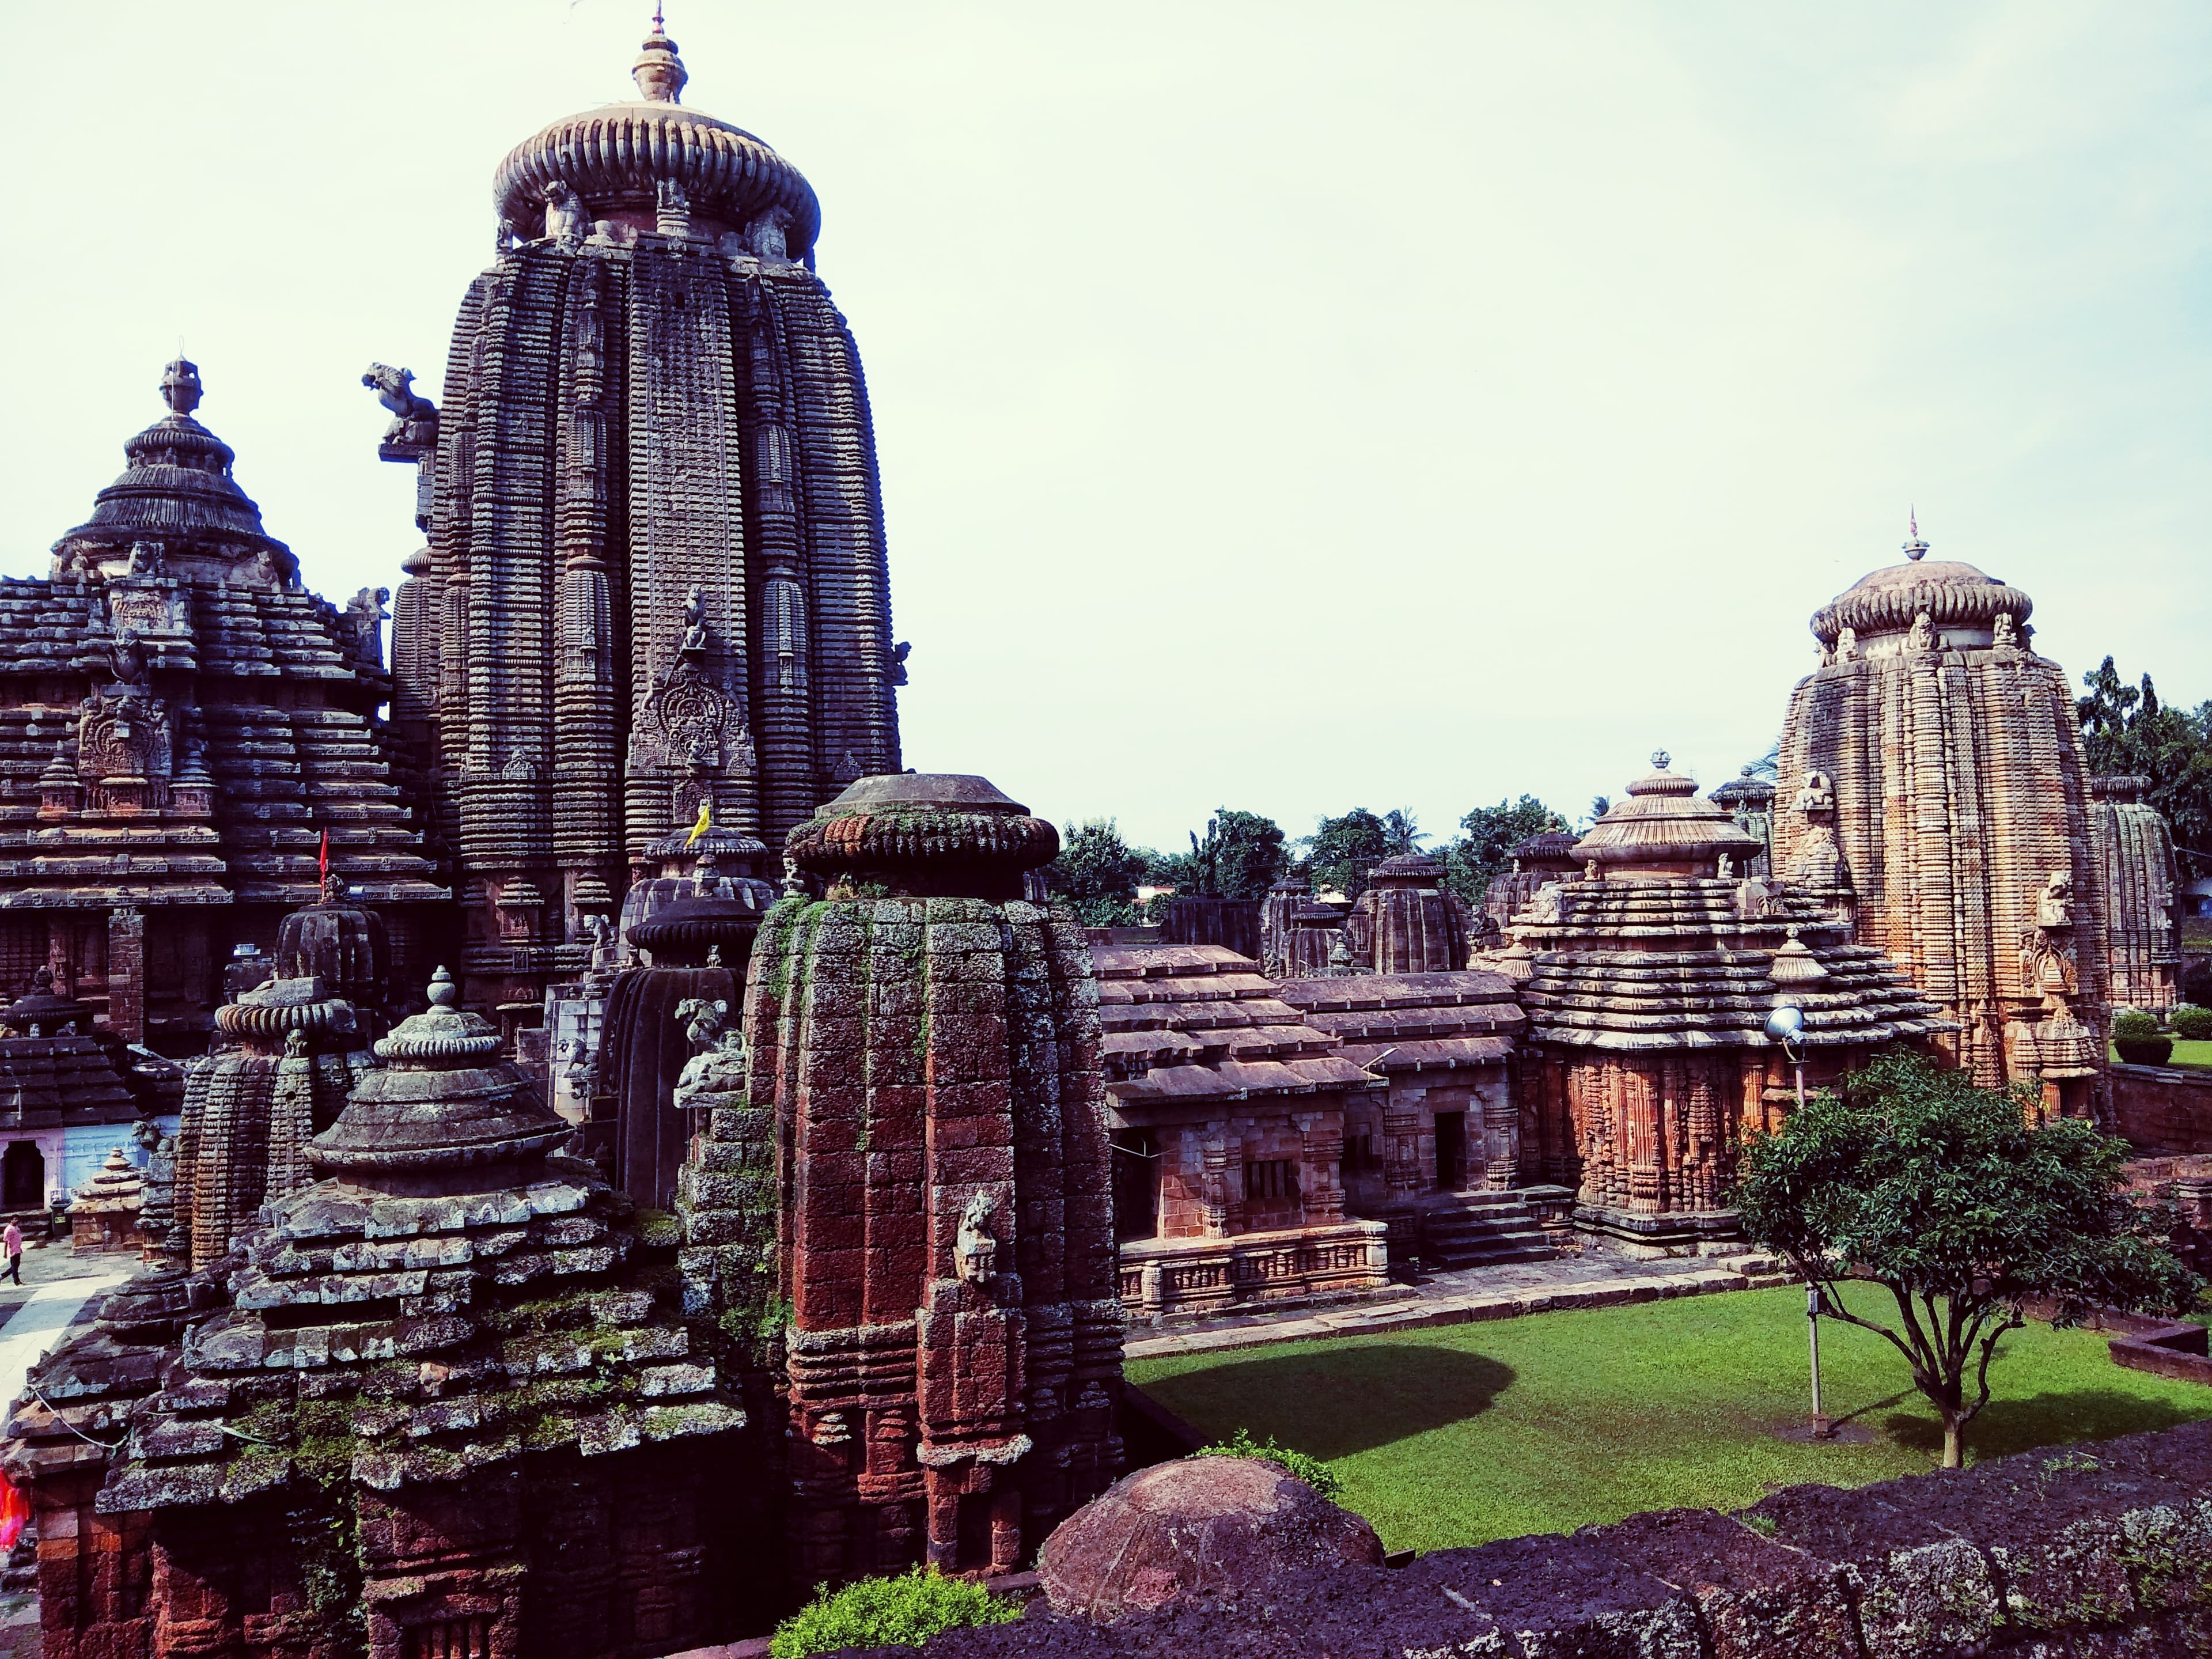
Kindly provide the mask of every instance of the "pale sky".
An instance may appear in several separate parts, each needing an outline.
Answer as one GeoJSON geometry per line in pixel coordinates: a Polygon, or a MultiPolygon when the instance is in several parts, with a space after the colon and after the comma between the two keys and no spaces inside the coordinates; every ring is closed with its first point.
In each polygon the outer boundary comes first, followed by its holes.
{"type": "MultiPolygon", "coordinates": [[[[908,765],[981,774],[1050,817],[1115,815],[1131,837],[1171,848],[1218,803],[1267,812],[1298,836],[1323,811],[1408,805],[1429,830],[1524,790],[1576,815],[1664,748],[1710,785],[1765,750],[1812,654],[1808,613],[1898,550],[1912,504],[1938,557],[1967,559],[2033,595],[2039,647],[2076,678],[2109,651],[2176,702],[2212,697],[2204,562],[2212,317],[2212,7],[2172,5],[1376,4],[668,3],[695,106],[755,131],[809,176],[824,206],[818,266],[854,327],[869,377],[884,478],[896,636],[915,645],[902,718],[908,765]]],[[[0,0],[0,118],[15,251],[0,267],[9,395],[0,400],[0,571],[32,574],[120,468],[122,441],[161,413],[154,387],[180,337],[209,388],[200,416],[239,452],[238,478],[326,597],[386,584],[415,544],[409,471],[374,459],[385,415],[357,379],[370,359],[410,366],[436,397],[455,305],[491,250],[490,173],[509,147],[553,118],[622,97],[650,4],[532,0],[241,5],[0,0]]]]}

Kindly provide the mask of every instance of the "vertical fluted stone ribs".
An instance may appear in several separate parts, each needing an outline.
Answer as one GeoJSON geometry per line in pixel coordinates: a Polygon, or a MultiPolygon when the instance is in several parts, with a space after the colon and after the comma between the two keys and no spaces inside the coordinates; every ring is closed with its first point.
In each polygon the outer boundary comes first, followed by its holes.
{"type": "Polygon", "coordinates": [[[2105,878],[2091,825],[2087,766],[2063,669],[2022,649],[1968,648],[1841,660],[1824,665],[1795,688],[1783,736],[1775,833],[1778,864],[1789,871],[1811,829],[1805,813],[1788,809],[1791,793],[1816,772],[1833,780],[1835,832],[1856,895],[1855,937],[1888,952],[1919,987],[1964,1022],[1960,1057],[1988,1084],[2005,1076],[2004,1021],[2034,1015],[2045,1000],[2022,946],[2037,931],[2037,898],[2054,872],[2071,880],[2074,921],[2069,941],[2078,987],[2075,1012],[2101,1031],[2108,998],[2105,878]]]}
{"type": "Polygon", "coordinates": [[[2179,1001],[2179,954],[2173,906],[2179,883],[2175,855],[2168,827],[2157,809],[2126,793],[2117,795],[2100,787],[2096,801],[2099,841],[2112,907],[2109,950],[2114,1006],[2163,1010],[2179,1001]]]}
{"type": "Polygon", "coordinates": [[[774,1100],[781,1167],[778,1287],[793,1316],[788,1348],[796,1567],[818,1579],[919,1555],[926,1530],[934,1554],[949,1549],[958,1492],[1019,1492],[1018,1504],[994,1501],[992,1559],[1012,1559],[1022,1534],[1039,1540],[1057,1517],[1109,1480],[1115,1455],[1106,1414],[1120,1364],[1120,1320],[1108,1199],[1096,996],[1084,933],[1065,910],[954,896],[781,903],[763,924],[750,980],[747,1029],[755,1101],[774,1100]],[[971,1206],[980,1206],[997,1247],[996,1278],[971,1283],[962,1257],[971,1206]],[[972,1458],[978,1471],[1012,1464],[1012,1479],[962,1487],[953,1473],[972,1458]]]}
{"type": "Polygon", "coordinates": [[[532,246],[505,256],[464,301],[447,373],[429,574],[395,619],[394,653],[416,678],[434,663],[442,795],[455,800],[461,877],[480,884],[521,878],[557,902],[562,871],[593,870],[616,884],[644,846],[711,798],[718,821],[776,841],[852,777],[900,769],[883,518],[866,392],[854,339],[819,280],[801,266],[723,256],[703,244],[652,240],[636,247],[532,246]],[[406,637],[436,629],[435,651],[406,637]]]}

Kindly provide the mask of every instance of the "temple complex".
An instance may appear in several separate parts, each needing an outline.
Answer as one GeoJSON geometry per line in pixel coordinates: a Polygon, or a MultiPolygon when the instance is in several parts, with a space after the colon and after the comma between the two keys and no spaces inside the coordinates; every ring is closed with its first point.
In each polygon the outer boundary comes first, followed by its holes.
{"type": "Polygon", "coordinates": [[[1854,939],[1885,952],[1960,1028],[1943,1044],[1981,1085],[2018,1082],[2040,1093],[2046,1110],[2090,1115],[2100,1110],[2109,1021],[2108,902],[2090,778],[2071,689],[2062,667],[2033,652],[2029,595],[1960,562],[1930,562],[1916,527],[1901,562],[1871,573],[1813,617],[1820,663],[1793,691],[1782,734],[1773,853],[1778,873],[1850,917],[1854,939]]]}
{"type": "Polygon", "coordinates": [[[2144,799],[2149,780],[2137,775],[2103,775],[2092,778],[2095,826],[2108,904],[2108,956],[2112,1006],[2165,1012],[2182,1000],[2179,982],[2179,957],[2175,906],[2179,881],[2172,836],[2163,816],[2144,799]]]}
{"type": "Polygon", "coordinates": [[[1388,975],[1423,974],[1465,969],[1469,955],[1469,914],[1466,902],[1443,888],[1443,861],[1431,855],[1415,853],[1393,856],[1377,863],[1345,921],[1348,945],[1357,972],[1388,975]]]}
{"type": "Polygon", "coordinates": [[[404,371],[372,370],[395,412],[385,453],[415,458],[434,427],[428,564],[398,596],[395,702],[424,729],[441,832],[454,850],[465,932],[461,964],[471,1006],[528,1003],[588,968],[591,904],[648,871],[653,845],[704,818],[774,844],[848,781],[901,767],[895,687],[904,681],[904,648],[892,641],[878,470],[866,392],[853,337],[813,268],[821,210],[804,176],[755,136],[680,104],[686,69],[657,22],[635,64],[636,98],[556,122],[516,147],[495,172],[499,252],[462,301],[438,410],[410,391],[404,371]]]}
{"type": "Polygon", "coordinates": [[[426,860],[377,710],[389,695],[376,605],[364,596],[343,614],[302,588],[292,551],[264,532],[258,509],[232,478],[233,452],[194,417],[203,388],[196,366],[180,358],[168,365],[161,389],[169,412],[126,444],[127,471],[98,495],[90,519],[57,542],[47,578],[0,578],[0,982],[20,984],[41,965],[118,1036],[181,1058],[205,1046],[212,1031],[221,970],[236,943],[267,945],[283,911],[317,896],[322,860],[388,919],[399,962],[415,965],[449,895],[426,860]]]}
{"type": "Polygon", "coordinates": [[[1912,541],[1812,619],[1821,661],[1792,695],[1774,782],[1751,769],[1705,796],[1662,755],[1587,832],[1530,836],[1473,909],[1425,854],[1382,860],[1355,902],[1289,874],[1259,900],[1176,893],[1146,929],[1085,931],[1043,885],[1059,834],[980,776],[905,772],[872,413],[855,341],[814,268],[822,213],[806,179],[757,137],[680,103],[689,75],[658,17],[633,67],[636,97],[551,123],[498,166],[495,258],[462,299],[437,407],[386,364],[363,376],[392,415],[379,453],[416,469],[421,550],[342,612],[309,593],[204,425],[196,366],[169,364],[158,419],[40,579],[0,579],[0,988],[29,988],[0,1013],[0,1210],[67,1203],[75,1247],[149,1262],[33,1367],[0,1460],[32,1502],[46,1659],[650,1659],[763,1631],[811,1588],[927,1563],[951,1573],[1010,1574],[1126,1467],[1122,1346],[1128,1324],[1369,1296],[1413,1274],[1553,1255],[1566,1209],[1598,1252],[1690,1254],[1735,1234],[1729,1196],[1742,1140],[1874,1054],[1906,1046],[2033,1091],[2045,1115],[2101,1114],[2111,1008],[2176,1001],[2175,852],[2139,778],[2090,778],[2064,674],[2032,650],[2027,595],[1912,541]],[[1802,1040],[1765,1035],[1780,1007],[1802,1013],[1802,1040]]]}
{"type": "Polygon", "coordinates": [[[1849,925],[1798,890],[1741,873],[1758,844],[1687,778],[1670,770],[1663,753],[1574,847],[1590,876],[1545,887],[1512,921],[1528,1039],[1515,1068],[1522,1178],[1575,1189],[1577,1224],[1638,1249],[1687,1250],[1735,1231],[1726,1201],[1736,1151],[1746,1131],[1775,1127],[1795,1098],[1789,1055],[1763,1032],[1769,1012],[1787,1003],[1802,1010],[1804,1085],[1816,1088],[1893,1042],[1927,1043],[1957,1029],[1876,948],[1851,941],[1849,925]]]}

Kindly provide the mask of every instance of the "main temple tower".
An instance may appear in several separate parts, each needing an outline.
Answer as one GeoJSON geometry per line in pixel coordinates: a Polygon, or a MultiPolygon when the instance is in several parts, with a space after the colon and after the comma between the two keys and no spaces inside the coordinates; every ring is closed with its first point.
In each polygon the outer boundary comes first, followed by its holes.
{"type": "Polygon", "coordinates": [[[878,477],[869,408],[856,344],[812,265],[821,212],[807,180],[758,137],[679,104],[687,70],[657,21],[633,70],[639,96],[554,123],[516,148],[495,172],[498,255],[463,300],[447,370],[435,455],[428,567],[401,594],[394,658],[413,682],[399,697],[434,710],[434,790],[465,901],[471,1002],[524,998],[585,963],[586,913],[608,908],[657,842],[709,811],[717,828],[773,845],[856,777],[901,769],[895,691],[904,675],[892,641],[878,477]]]}
{"type": "Polygon", "coordinates": [[[1916,526],[1902,562],[1872,572],[1812,618],[1821,662],[1793,691],[1781,739],[1773,837],[1777,871],[1850,918],[1857,941],[1886,951],[1923,993],[1960,1023],[1956,1056],[1981,1084],[2018,1081],[2039,1090],[2047,1109],[2085,1115],[2098,1110],[2109,1011],[2108,898],[2095,831],[2092,782],[2065,671],[2031,649],[2029,595],[1964,562],[1930,561],[1916,526]]]}

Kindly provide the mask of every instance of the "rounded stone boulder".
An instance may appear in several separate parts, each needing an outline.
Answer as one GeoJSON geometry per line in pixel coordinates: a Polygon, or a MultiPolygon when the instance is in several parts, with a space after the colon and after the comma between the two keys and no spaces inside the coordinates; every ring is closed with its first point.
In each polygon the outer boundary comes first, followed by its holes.
{"type": "Polygon", "coordinates": [[[1039,1565],[1042,1589],[1054,1611],[1103,1625],[1184,1598],[1208,1599],[1244,1593],[1283,1573],[1338,1564],[1381,1565],[1384,1553],[1374,1528],[1271,1462],[1211,1455],[1159,1464],[1126,1477],[1056,1528],[1043,1547],[1039,1565]]]}

